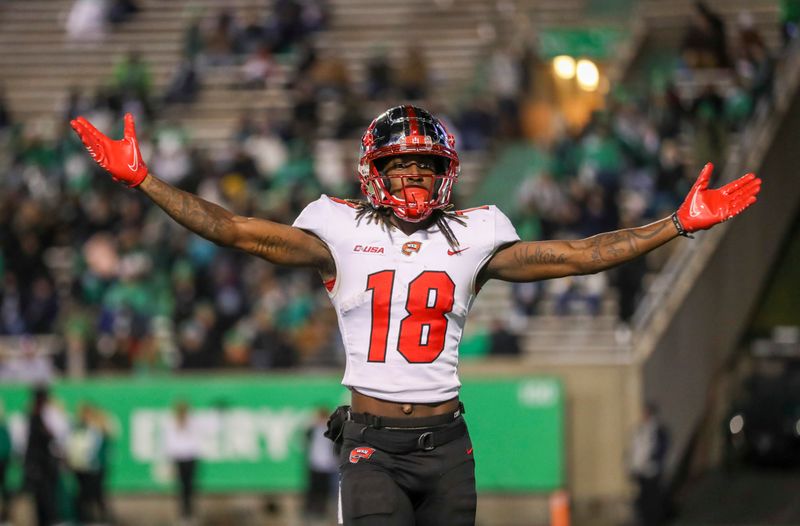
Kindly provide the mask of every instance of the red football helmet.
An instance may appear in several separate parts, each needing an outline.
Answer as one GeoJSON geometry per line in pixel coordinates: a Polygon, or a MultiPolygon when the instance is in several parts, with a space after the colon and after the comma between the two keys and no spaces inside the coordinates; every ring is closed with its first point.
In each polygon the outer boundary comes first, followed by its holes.
{"type": "Polygon", "coordinates": [[[455,142],[454,137],[448,133],[444,125],[426,110],[410,105],[393,107],[379,116],[372,122],[362,137],[359,170],[362,192],[375,207],[390,207],[398,218],[412,222],[419,222],[428,217],[434,210],[443,208],[449,204],[452,188],[459,175],[459,158],[454,148],[455,142]],[[434,176],[433,192],[420,192],[417,187],[406,190],[406,180],[411,174],[385,175],[376,167],[375,160],[405,154],[430,155],[442,161],[434,176]],[[403,186],[402,197],[392,195],[390,178],[398,178],[403,186]]]}

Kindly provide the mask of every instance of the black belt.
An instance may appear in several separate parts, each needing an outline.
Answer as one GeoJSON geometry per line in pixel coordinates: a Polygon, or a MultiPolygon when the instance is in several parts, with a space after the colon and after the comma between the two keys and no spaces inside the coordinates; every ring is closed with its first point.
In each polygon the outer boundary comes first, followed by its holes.
{"type": "Polygon", "coordinates": [[[364,424],[373,428],[378,429],[386,427],[393,428],[403,428],[407,429],[432,427],[445,425],[456,421],[461,415],[465,413],[463,403],[459,402],[459,406],[455,411],[433,416],[423,417],[389,417],[374,415],[367,413],[357,413],[351,412],[348,407],[347,415],[347,419],[360,424],[364,424]]]}
{"type": "Polygon", "coordinates": [[[433,427],[421,432],[407,428],[393,428],[389,427],[377,428],[364,424],[345,426],[343,433],[345,438],[360,442],[364,442],[384,451],[395,454],[402,454],[420,450],[429,451],[448,443],[466,434],[468,428],[463,418],[458,415],[457,419],[443,426],[433,427]]]}

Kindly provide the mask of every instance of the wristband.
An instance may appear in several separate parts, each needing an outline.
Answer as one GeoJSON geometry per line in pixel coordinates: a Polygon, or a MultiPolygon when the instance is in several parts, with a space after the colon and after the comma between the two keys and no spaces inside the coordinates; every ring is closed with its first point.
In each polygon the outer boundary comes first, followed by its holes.
{"type": "Polygon", "coordinates": [[[677,213],[673,213],[671,217],[673,224],[674,224],[679,235],[687,238],[694,239],[694,236],[687,232],[683,227],[677,215],[677,213]]]}

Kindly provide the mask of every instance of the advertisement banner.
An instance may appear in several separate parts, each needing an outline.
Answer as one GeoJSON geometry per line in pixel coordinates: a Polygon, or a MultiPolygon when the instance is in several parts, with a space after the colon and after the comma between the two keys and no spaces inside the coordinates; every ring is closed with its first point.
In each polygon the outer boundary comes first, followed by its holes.
{"type": "MultiPolygon", "coordinates": [[[[164,452],[164,429],[177,401],[185,401],[190,407],[201,443],[198,483],[207,492],[259,491],[299,491],[305,486],[306,433],[318,408],[329,410],[348,401],[349,393],[340,385],[338,377],[287,375],[193,376],[146,378],[112,378],[57,382],[52,388],[53,398],[64,413],[58,435],[65,436],[80,404],[87,401],[107,414],[114,434],[109,450],[109,486],[115,492],[165,492],[173,487],[174,471],[164,452]]],[[[477,483],[480,490],[517,491],[549,491],[563,484],[563,394],[560,382],[551,378],[490,379],[465,380],[462,393],[477,466],[477,483]]],[[[17,452],[22,456],[27,430],[26,413],[32,393],[28,387],[3,385],[0,390],[17,452]]]]}

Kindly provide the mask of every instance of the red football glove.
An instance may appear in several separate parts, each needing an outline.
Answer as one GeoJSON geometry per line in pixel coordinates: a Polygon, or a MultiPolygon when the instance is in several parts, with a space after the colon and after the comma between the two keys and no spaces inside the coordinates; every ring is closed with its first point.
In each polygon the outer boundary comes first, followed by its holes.
{"type": "Polygon", "coordinates": [[[680,234],[688,233],[706,229],[732,218],[740,213],[755,202],[761,186],[761,179],[750,173],[717,189],[708,189],[709,180],[713,169],[712,163],[707,163],[682,204],[673,217],[680,234]]]}
{"type": "Polygon", "coordinates": [[[103,134],[84,118],[80,117],[70,122],[71,126],[79,136],[91,156],[99,165],[110,173],[115,181],[124,183],[131,187],[136,187],[144,180],[148,173],[148,169],[142,159],[135,132],[134,117],[128,112],[124,119],[124,136],[122,140],[113,140],[103,134]]]}

